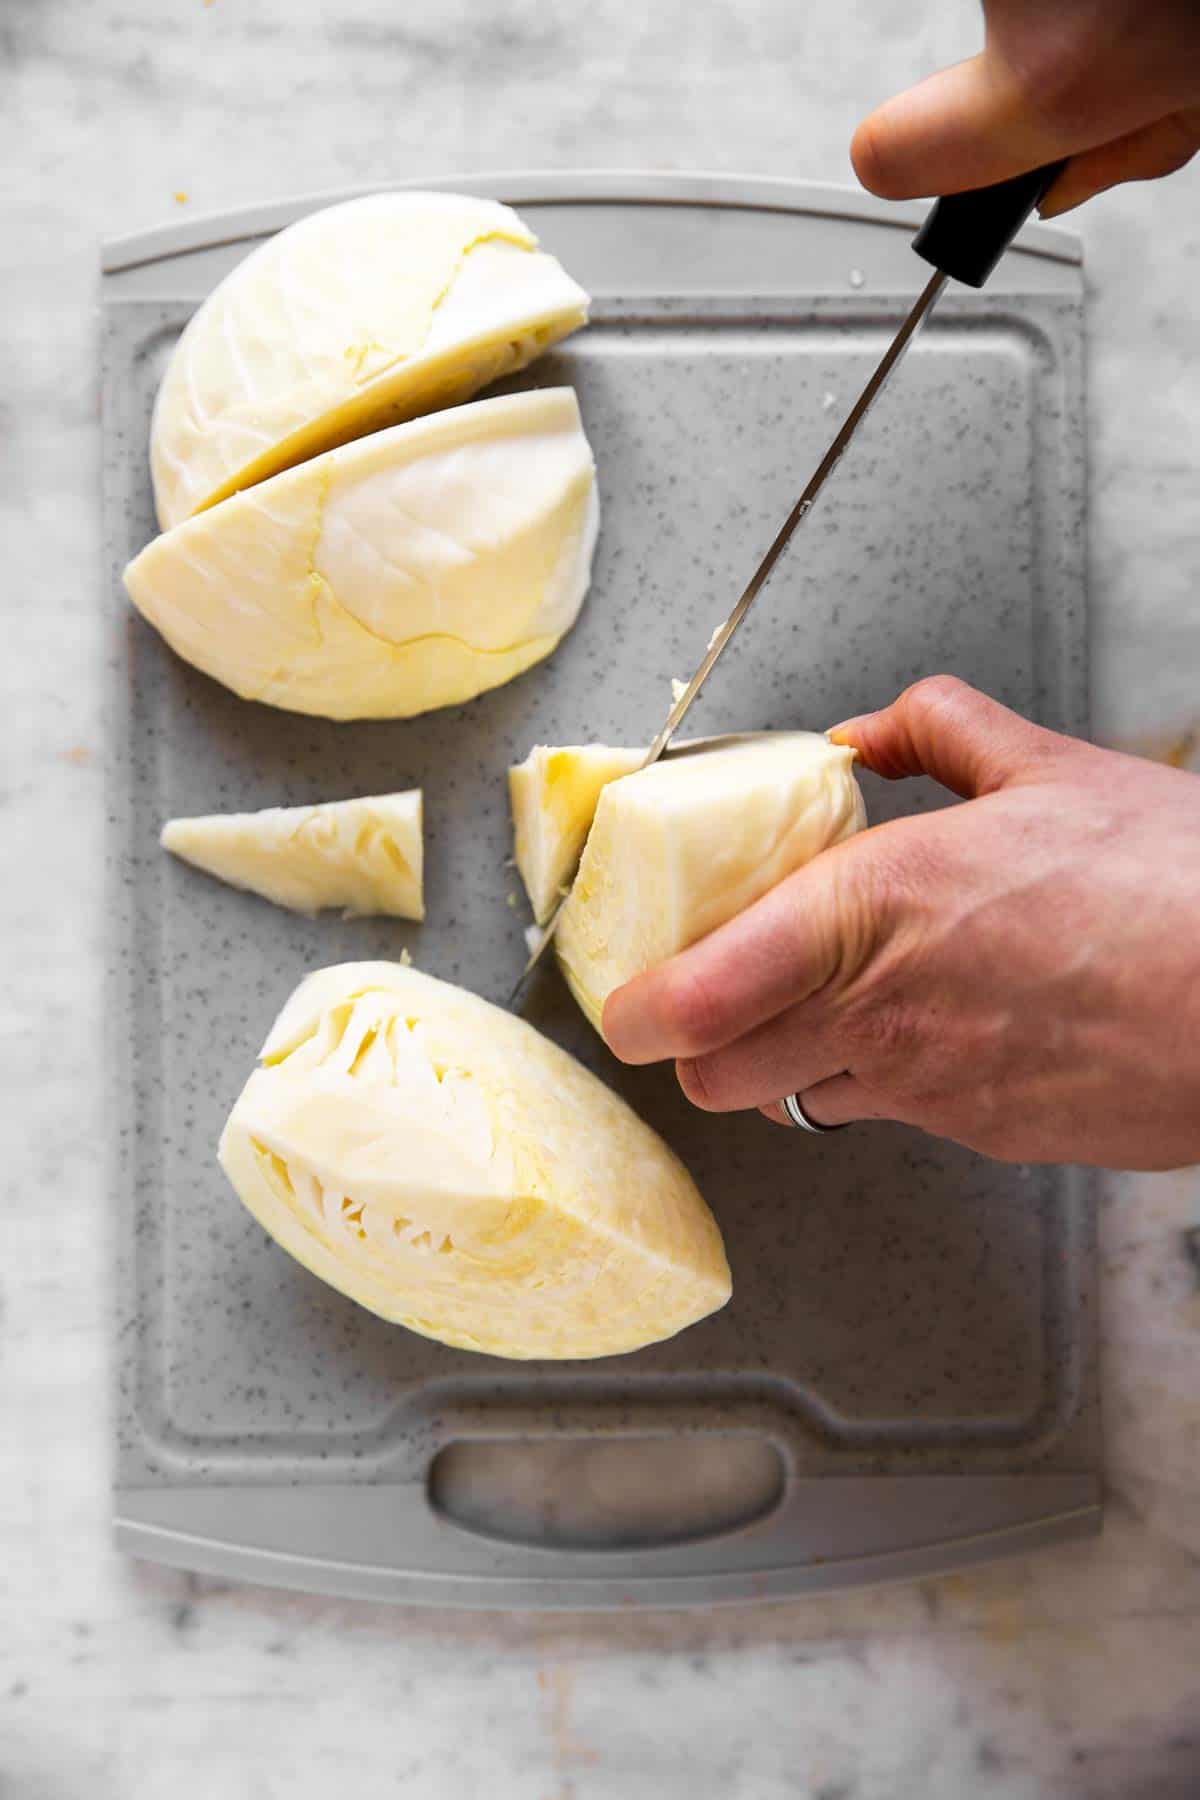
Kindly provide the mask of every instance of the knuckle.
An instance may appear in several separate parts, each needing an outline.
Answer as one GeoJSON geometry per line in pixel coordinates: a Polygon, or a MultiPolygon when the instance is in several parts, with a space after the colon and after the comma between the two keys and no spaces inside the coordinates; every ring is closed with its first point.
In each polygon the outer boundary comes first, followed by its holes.
{"type": "Polygon", "coordinates": [[[917,1021],[911,1007],[901,1000],[885,996],[873,998],[866,997],[852,1009],[845,1022],[845,1036],[859,1063],[873,1070],[885,1068],[902,1060],[911,1062],[918,1039],[917,1021]]]}
{"type": "Polygon", "coordinates": [[[877,967],[891,942],[902,914],[908,905],[917,847],[898,844],[895,824],[883,825],[850,841],[830,857],[824,872],[833,902],[825,911],[827,940],[823,947],[826,986],[844,992],[877,967]]]}
{"type": "Polygon", "coordinates": [[[964,876],[962,848],[956,848],[956,816],[952,809],[892,821],[872,871],[876,894],[876,914],[888,918],[887,961],[877,965],[894,985],[904,982],[910,991],[916,991],[926,945],[964,876]]]}
{"type": "Polygon", "coordinates": [[[679,1059],[676,1064],[676,1075],[680,1088],[690,1103],[699,1109],[707,1111],[718,1110],[717,1098],[712,1086],[711,1071],[701,1060],[679,1059]]]}
{"type": "Polygon", "coordinates": [[[924,677],[905,690],[901,697],[901,703],[913,723],[926,726],[951,712],[958,713],[974,691],[959,678],[944,672],[924,677]]]}
{"type": "Polygon", "coordinates": [[[836,989],[848,986],[870,962],[879,940],[886,894],[876,858],[859,856],[845,858],[827,870],[833,901],[827,916],[827,940],[821,947],[822,987],[836,989]]]}
{"type": "Polygon", "coordinates": [[[848,1052],[848,1066],[860,1077],[885,1070],[891,1082],[899,1066],[909,1072],[916,1066],[925,1036],[925,1019],[918,999],[924,988],[922,946],[926,937],[926,896],[940,887],[937,848],[923,845],[920,833],[907,833],[885,853],[873,859],[858,896],[856,967],[848,967],[841,990],[840,1027],[848,1052]]]}
{"type": "Polygon", "coordinates": [[[980,791],[1004,785],[1014,775],[1057,764],[1070,741],[1023,718],[957,677],[942,673],[925,677],[904,691],[899,702],[910,739],[919,746],[958,744],[971,747],[976,782],[980,791]]]}

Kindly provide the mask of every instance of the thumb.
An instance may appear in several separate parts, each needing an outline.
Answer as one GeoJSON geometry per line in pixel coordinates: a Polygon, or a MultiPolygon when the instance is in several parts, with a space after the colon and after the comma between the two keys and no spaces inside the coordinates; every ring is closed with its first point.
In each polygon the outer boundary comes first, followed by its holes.
{"type": "Polygon", "coordinates": [[[856,175],[867,189],[887,199],[946,194],[979,187],[1023,173],[1078,147],[1068,142],[1042,117],[1038,119],[1010,69],[994,51],[989,50],[932,76],[877,108],[856,130],[850,152],[856,175]]]}
{"type": "Polygon", "coordinates": [[[1035,725],[956,678],[944,675],[926,678],[905,690],[894,703],[881,711],[844,722],[827,733],[832,742],[856,748],[865,767],[890,780],[925,773],[962,797],[976,797],[1032,777],[1036,768],[1059,751],[1064,741],[1053,733],[1035,725]]]}

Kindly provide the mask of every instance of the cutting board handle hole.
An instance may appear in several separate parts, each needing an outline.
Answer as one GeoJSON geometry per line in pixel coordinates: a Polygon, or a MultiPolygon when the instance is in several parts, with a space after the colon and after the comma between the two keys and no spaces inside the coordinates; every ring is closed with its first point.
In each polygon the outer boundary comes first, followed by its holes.
{"type": "Polygon", "coordinates": [[[725,1534],[764,1519],[781,1501],[787,1479],[781,1453],[767,1438],[707,1432],[688,1436],[457,1440],[442,1448],[431,1464],[428,1480],[429,1503],[441,1517],[467,1530],[511,1542],[560,1549],[624,1550],[652,1548],[725,1534]]]}

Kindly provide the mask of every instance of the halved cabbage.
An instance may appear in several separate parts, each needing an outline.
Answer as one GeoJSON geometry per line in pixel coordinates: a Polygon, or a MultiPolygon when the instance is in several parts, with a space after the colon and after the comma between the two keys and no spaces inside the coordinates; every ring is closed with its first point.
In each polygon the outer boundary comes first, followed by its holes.
{"type": "Polygon", "coordinates": [[[152,541],[124,572],[132,601],[180,655],[246,698],[331,718],[404,717],[463,701],[511,679],[548,654],[574,622],[588,585],[598,522],[594,463],[573,390],[555,387],[470,404],[360,439],[224,501],[152,541]]]}
{"type": "Polygon", "coordinates": [[[488,383],[521,367],[587,320],[588,299],[513,210],[496,202],[454,194],[399,192],[371,195],[311,214],[271,238],[236,267],[198,309],[173,353],[157,397],[151,429],[151,462],[158,519],[164,531],[207,505],[359,435],[465,399],[488,383]]]}
{"type": "Polygon", "coordinates": [[[325,969],[303,982],[282,1011],[222,1134],[219,1159],[242,1200],[269,1233],[312,1272],[371,1311],[448,1344],[510,1358],[590,1358],[630,1351],[676,1333],[726,1303],[731,1281],[718,1227],[683,1165],[649,1127],[574,1059],[522,1021],[463,990],[392,963],[358,963],[325,969]]]}

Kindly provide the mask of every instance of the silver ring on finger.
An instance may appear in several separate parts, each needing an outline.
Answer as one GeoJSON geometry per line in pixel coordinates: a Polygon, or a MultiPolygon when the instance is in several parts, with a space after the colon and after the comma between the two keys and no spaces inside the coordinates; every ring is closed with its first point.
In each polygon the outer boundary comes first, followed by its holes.
{"type": "Polygon", "coordinates": [[[792,1126],[817,1135],[821,1135],[846,1128],[846,1124],[834,1125],[822,1125],[811,1118],[804,1109],[799,1093],[792,1093],[785,1096],[780,1103],[792,1126]]]}

